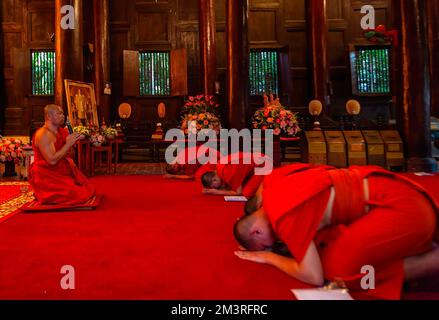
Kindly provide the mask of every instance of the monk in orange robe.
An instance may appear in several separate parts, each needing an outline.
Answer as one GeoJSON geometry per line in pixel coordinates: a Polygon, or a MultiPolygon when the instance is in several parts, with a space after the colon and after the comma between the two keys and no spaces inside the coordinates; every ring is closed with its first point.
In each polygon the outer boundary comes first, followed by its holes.
{"type": "Polygon", "coordinates": [[[186,148],[178,154],[174,162],[166,166],[166,173],[163,177],[167,179],[189,180],[200,179],[203,174],[210,171],[215,170],[216,164],[220,157],[220,153],[216,150],[210,149],[203,145],[195,147],[186,148]],[[209,158],[212,152],[213,155],[212,158],[216,160],[211,163],[201,164],[198,160],[198,155],[203,155],[209,158]]]}
{"type": "Polygon", "coordinates": [[[272,161],[261,154],[255,154],[237,153],[225,157],[227,161],[221,159],[219,164],[217,164],[215,171],[205,173],[202,177],[202,183],[204,187],[203,194],[214,195],[235,196],[242,195],[246,197],[253,197],[264,178],[264,175],[255,175],[255,169],[262,163],[261,159],[264,158],[268,161],[272,161]]]}
{"type": "Polygon", "coordinates": [[[271,265],[304,282],[317,286],[323,285],[325,280],[339,283],[364,297],[386,299],[400,299],[403,281],[439,274],[439,248],[435,248],[433,241],[437,240],[437,226],[438,206],[425,189],[413,181],[378,167],[353,167],[349,169],[336,169],[325,167],[297,165],[297,172],[285,176],[268,185],[263,192],[263,206],[255,212],[244,217],[236,223],[234,232],[239,244],[250,251],[238,251],[234,253],[241,259],[271,265]],[[279,240],[286,244],[291,256],[282,256],[271,251],[279,240]],[[374,269],[375,281],[372,287],[364,287],[365,267],[374,269]]]}
{"type": "Polygon", "coordinates": [[[34,161],[31,166],[29,180],[35,195],[36,199],[40,204],[51,205],[70,205],[75,206],[80,205],[88,201],[95,194],[95,190],[88,180],[79,170],[71,157],[72,148],[79,139],[84,137],[78,133],[69,134],[67,130],[62,127],[65,121],[65,117],[61,108],[56,105],[49,105],[44,108],[45,118],[45,125],[37,131],[32,141],[34,153],[34,161]]]}

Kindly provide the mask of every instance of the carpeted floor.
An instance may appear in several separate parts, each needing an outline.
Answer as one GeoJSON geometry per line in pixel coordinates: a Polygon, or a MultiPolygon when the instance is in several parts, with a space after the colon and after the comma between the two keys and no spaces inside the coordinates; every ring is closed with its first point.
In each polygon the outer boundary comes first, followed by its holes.
{"type": "MultiPolygon", "coordinates": [[[[200,194],[200,186],[194,182],[163,180],[161,176],[101,176],[91,179],[100,192],[105,195],[101,205],[96,211],[31,214],[19,214],[0,224],[0,299],[150,299],[183,300],[187,299],[254,300],[284,300],[293,298],[290,289],[305,286],[272,268],[239,260],[232,254],[236,247],[232,234],[233,223],[241,214],[243,205],[238,203],[225,203],[221,197],[208,197],[200,194]],[[75,267],[75,290],[62,290],[60,284],[61,277],[60,270],[65,264],[75,267]]],[[[422,181],[428,183],[439,198],[439,183],[437,178],[423,177],[422,181]]],[[[439,298],[439,294],[419,292],[405,297],[414,298],[439,298]]]]}

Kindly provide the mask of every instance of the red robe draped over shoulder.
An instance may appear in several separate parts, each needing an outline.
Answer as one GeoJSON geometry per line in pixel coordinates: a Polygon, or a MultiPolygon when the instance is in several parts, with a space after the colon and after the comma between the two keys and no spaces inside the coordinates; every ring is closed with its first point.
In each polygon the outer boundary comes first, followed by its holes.
{"type": "MultiPolygon", "coordinates": [[[[69,205],[78,205],[84,203],[95,195],[95,190],[88,180],[79,170],[72,159],[67,156],[63,158],[55,165],[50,165],[43,157],[38,147],[35,146],[35,142],[33,139],[34,161],[30,168],[29,180],[37,200],[40,204],[69,205]]],[[[69,132],[65,129],[59,129],[56,138],[55,147],[56,151],[60,150],[65,144],[69,132]]]]}

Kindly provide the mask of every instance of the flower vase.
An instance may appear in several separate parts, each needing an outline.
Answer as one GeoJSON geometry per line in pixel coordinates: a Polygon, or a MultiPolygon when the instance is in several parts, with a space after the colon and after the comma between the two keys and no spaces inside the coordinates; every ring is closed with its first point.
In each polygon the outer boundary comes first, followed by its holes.
{"type": "Polygon", "coordinates": [[[3,177],[15,177],[17,175],[15,171],[15,162],[13,161],[6,161],[5,164],[5,171],[3,177]]]}

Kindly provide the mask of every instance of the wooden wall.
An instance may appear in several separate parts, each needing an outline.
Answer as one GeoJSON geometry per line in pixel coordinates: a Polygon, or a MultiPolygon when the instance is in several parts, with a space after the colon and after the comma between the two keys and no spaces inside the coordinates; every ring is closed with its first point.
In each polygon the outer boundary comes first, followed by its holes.
{"type": "MultiPolygon", "coordinates": [[[[178,119],[182,98],[128,98],[123,96],[123,65],[122,56],[123,50],[187,48],[188,57],[189,94],[197,94],[201,88],[199,58],[198,11],[198,0],[111,0],[110,4],[111,80],[113,85],[112,106],[112,118],[117,119],[117,106],[122,102],[129,102],[133,107],[133,115],[129,126],[134,131],[138,130],[140,136],[145,131],[151,131],[157,119],[157,104],[163,100],[167,106],[167,122],[169,126],[175,125],[178,119]]],[[[30,83],[30,78],[26,79],[20,71],[20,66],[14,63],[14,48],[22,48],[28,50],[34,48],[55,48],[46,33],[54,33],[54,0],[2,0],[0,10],[3,34],[0,38],[4,45],[0,61],[4,78],[1,106],[5,116],[2,120],[6,134],[26,134],[32,123],[39,124],[42,120],[42,108],[45,104],[53,101],[53,97],[31,97],[27,91],[30,83]]],[[[292,85],[291,108],[306,113],[307,105],[311,97],[307,45],[305,0],[250,0],[249,27],[249,37],[252,47],[276,47],[288,45],[290,50],[290,66],[292,85]]],[[[365,2],[361,0],[328,0],[330,73],[334,92],[329,114],[333,116],[344,113],[344,104],[351,96],[350,71],[348,57],[348,45],[361,37],[360,22],[361,18],[360,9],[365,2]]],[[[226,0],[216,0],[217,40],[217,76],[221,83],[222,95],[225,88],[226,48],[225,22],[226,16],[226,0]]],[[[377,10],[377,24],[386,24],[389,28],[389,0],[371,0],[366,3],[374,5],[377,10]]],[[[388,108],[386,100],[371,101],[365,105],[366,114],[372,118],[378,112],[386,113],[388,108]]],[[[84,14],[84,41],[91,42],[87,35],[91,35],[92,15],[84,14]]],[[[252,103],[262,103],[258,100],[252,103]]]]}

